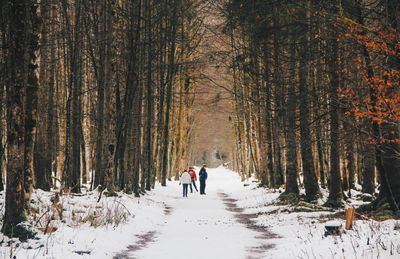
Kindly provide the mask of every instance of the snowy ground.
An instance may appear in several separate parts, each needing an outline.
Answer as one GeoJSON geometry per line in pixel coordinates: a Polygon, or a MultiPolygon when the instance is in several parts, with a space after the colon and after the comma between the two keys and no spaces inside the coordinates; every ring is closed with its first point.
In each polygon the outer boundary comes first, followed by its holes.
{"type": "MultiPolygon", "coordinates": [[[[291,206],[277,206],[275,202],[280,193],[255,187],[258,184],[250,181],[244,184],[236,173],[221,167],[216,169],[209,169],[209,177],[206,190],[207,195],[189,194],[188,198],[181,198],[181,186],[176,182],[169,182],[167,187],[158,186],[149,194],[139,198],[121,193],[118,197],[103,197],[97,204],[98,192],[89,192],[83,196],[61,195],[59,202],[54,202],[54,193],[35,191],[32,206],[36,216],[29,219],[36,228],[48,226],[58,228],[55,232],[48,234],[39,234],[39,239],[23,243],[0,236],[1,243],[0,258],[9,258],[14,255],[18,258],[196,258],[359,258],[400,258],[400,223],[393,220],[382,222],[366,220],[357,220],[353,230],[347,231],[338,236],[324,236],[324,225],[326,220],[323,216],[333,212],[295,212],[291,206]]],[[[4,205],[3,194],[0,199],[4,205]]],[[[339,223],[344,224],[343,220],[338,219],[339,223]]]]}

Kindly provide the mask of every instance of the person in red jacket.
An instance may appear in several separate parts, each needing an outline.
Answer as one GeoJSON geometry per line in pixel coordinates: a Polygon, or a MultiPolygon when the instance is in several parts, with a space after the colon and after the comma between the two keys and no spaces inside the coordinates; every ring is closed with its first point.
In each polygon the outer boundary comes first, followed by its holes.
{"type": "Polygon", "coordinates": [[[197,178],[196,173],[193,167],[189,167],[189,169],[188,173],[189,173],[191,177],[192,183],[190,186],[191,193],[193,192],[192,185],[193,183],[193,185],[197,193],[198,191],[196,184],[197,178]]]}

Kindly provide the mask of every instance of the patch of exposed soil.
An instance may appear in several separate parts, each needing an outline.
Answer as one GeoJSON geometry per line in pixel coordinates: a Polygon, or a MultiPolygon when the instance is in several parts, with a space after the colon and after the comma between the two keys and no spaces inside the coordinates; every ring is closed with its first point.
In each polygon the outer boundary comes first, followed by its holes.
{"type": "MultiPolygon", "coordinates": [[[[138,237],[138,241],[134,244],[133,245],[129,245],[126,249],[120,253],[119,253],[112,258],[117,259],[135,259],[134,252],[143,249],[147,247],[149,243],[155,242],[156,236],[156,231],[150,231],[143,234],[137,235],[135,236],[138,237]]],[[[172,207],[164,203],[163,202],[164,209],[163,211],[165,216],[171,215],[173,211],[172,207]]]]}
{"type": "Polygon", "coordinates": [[[129,245],[126,250],[118,254],[113,257],[115,259],[132,259],[136,258],[133,254],[133,252],[140,250],[147,247],[149,243],[154,242],[156,237],[156,231],[150,231],[143,234],[137,235],[136,236],[138,237],[138,241],[134,244],[133,245],[129,245]]]}
{"type": "Polygon", "coordinates": [[[237,207],[237,200],[229,197],[230,196],[224,193],[218,193],[225,205],[227,210],[234,213],[234,216],[237,222],[244,225],[247,228],[259,234],[255,238],[260,240],[259,244],[255,246],[248,248],[249,255],[247,257],[248,259],[263,258],[266,251],[273,248],[274,244],[267,243],[267,239],[278,238],[279,236],[271,232],[267,227],[258,225],[256,224],[255,220],[259,215],[252,213],[244,213],[244,208],[237,207]]]}

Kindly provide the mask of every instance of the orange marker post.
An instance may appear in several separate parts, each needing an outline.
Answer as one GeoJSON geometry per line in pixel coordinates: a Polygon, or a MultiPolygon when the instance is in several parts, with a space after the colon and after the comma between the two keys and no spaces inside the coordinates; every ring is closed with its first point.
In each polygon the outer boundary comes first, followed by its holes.
{"type": "Polygon", "coordinates": [[[353,224],[355,213],[355,209],[353,208],[347,208],[346,211],[346,218],[345,229],[347,230],[351,229],[353,224]]]}

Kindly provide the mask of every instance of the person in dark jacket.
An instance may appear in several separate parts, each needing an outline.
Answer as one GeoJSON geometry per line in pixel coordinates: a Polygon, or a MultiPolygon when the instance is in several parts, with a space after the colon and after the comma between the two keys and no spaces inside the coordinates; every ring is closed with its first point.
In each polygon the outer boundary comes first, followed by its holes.
{"type": "Polygon", "coordinates": [[[204,166],[200,169],[199,175],[200,185],[200,194],[202,195],[206,194],[205,192],[206,182],[208,175],[206,171],[206,165],[202,165],[204,166]]]}

